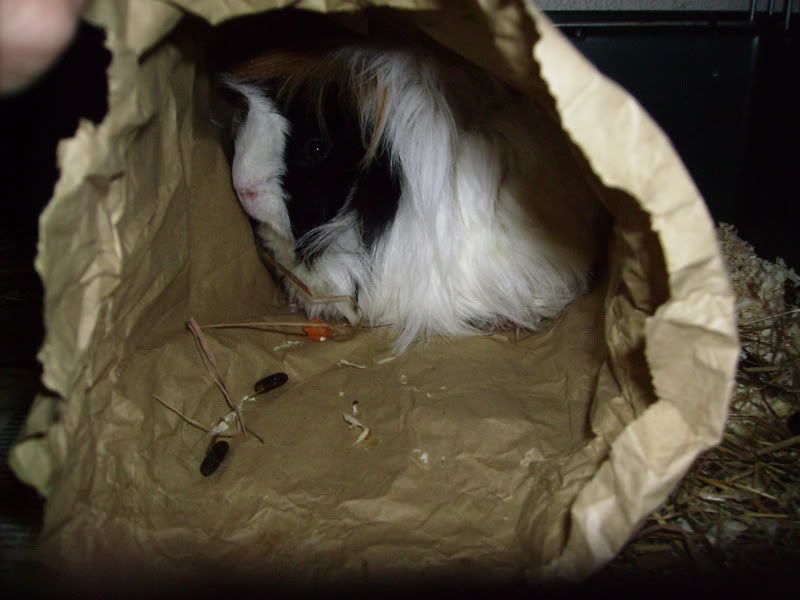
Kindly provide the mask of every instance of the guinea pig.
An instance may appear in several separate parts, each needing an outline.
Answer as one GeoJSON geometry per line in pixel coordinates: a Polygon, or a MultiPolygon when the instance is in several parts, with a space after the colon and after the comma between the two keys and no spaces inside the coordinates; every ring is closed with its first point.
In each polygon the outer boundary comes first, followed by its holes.
{"type": "Polygon", "coordinates": [[[244,211],[251,217],[260,249],[282,267],[274,273],[289,295],[310,317],[339,318],[375,325],[389,325],[397,331],[396,349],[403,352],[417,337],[470,335],[508,324],[534,330],[589,288],[599,240],[601,208],[589,184],[572,180],[564,186],[564,173],[575,179],[574,154],[557,124],[525,96],[469,63],[418,47],[382,47],[352,44],[321,52],[274,51],[242,63],[222,79],[234,99],[232,183],[244,211]],[[304,282],[315,294],[341,297],[335,302],[315,303],[296,281],[304,282]]]}

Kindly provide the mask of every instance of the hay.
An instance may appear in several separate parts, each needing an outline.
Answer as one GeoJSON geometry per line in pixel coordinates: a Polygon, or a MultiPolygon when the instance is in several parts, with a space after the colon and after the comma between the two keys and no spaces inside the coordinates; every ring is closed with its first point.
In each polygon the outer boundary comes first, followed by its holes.
{"type": "Polygon", "coordinates": [[[773,263],[757,257],[752,246],[739,238],[731,225],[720,224],[718,234],[736,297],[742,349],[728,421],[721,444],[698,458],[686,477],[665,503],[653,513],[622,553],[608,566],[611,571],[644,573],[669,569],[687,569],[701,573],[723,573],[742,570],[766,572],[791,569],[800,559],[800,431],[797,431],[800,407],[800,277],[779,258],[773,263]]]}

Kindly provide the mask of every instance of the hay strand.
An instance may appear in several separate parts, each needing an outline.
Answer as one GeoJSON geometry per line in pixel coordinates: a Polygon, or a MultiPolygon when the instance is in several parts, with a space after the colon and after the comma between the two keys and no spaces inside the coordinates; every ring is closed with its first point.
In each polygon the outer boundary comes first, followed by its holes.
{"type": "Polygon", "coordinates": [[[200,353],[204,363],[214,382],[222,393],[229,407],[235,412],[240,430],[245,438],[247,433],[242,414],[238,405],[233,402],[223,379],[219,373],[215,357],[203,333],[201,328],[193,318],[190,318],[187,323],[190,330],[200,350],[200,353]]]}

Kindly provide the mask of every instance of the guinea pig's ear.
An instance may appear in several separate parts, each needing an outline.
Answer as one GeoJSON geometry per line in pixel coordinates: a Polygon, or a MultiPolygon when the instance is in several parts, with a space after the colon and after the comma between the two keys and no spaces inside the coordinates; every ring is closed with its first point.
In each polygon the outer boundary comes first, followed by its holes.
{"type": "Polygon", "coordinates": [[[248,102],[244,95],[236,88],[238,82],[229,75],[222,75],[215,78],[213,87],[217,95],[234,110],[246,111],[248,107],[248,102]]]}
{"type": "Polygon", "coordinates": [[[236,87],[236,80],[225,74],[214,77],[212,80],[210,109],[211,108],[212,121],[216,124],[225,123],[224,118],[220,118],[215,122],[213,117],[218,116],[222,117],[236,115],[238,112],[240,116],[248,110],[248,102],[246,98],[236,87]]]}

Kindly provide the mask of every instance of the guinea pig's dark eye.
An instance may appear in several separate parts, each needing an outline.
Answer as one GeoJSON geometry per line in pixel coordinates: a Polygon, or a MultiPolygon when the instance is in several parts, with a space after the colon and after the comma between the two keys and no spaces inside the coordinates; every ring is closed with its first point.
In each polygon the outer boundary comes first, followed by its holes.
{"type": "Polygon", "coordinates": [[[331,145],[325,138],[312,138],[306,142],[304,150],[304,155],[307,162],[311,165],[316,165],[324,161],[330,155],[331,145]]]}

